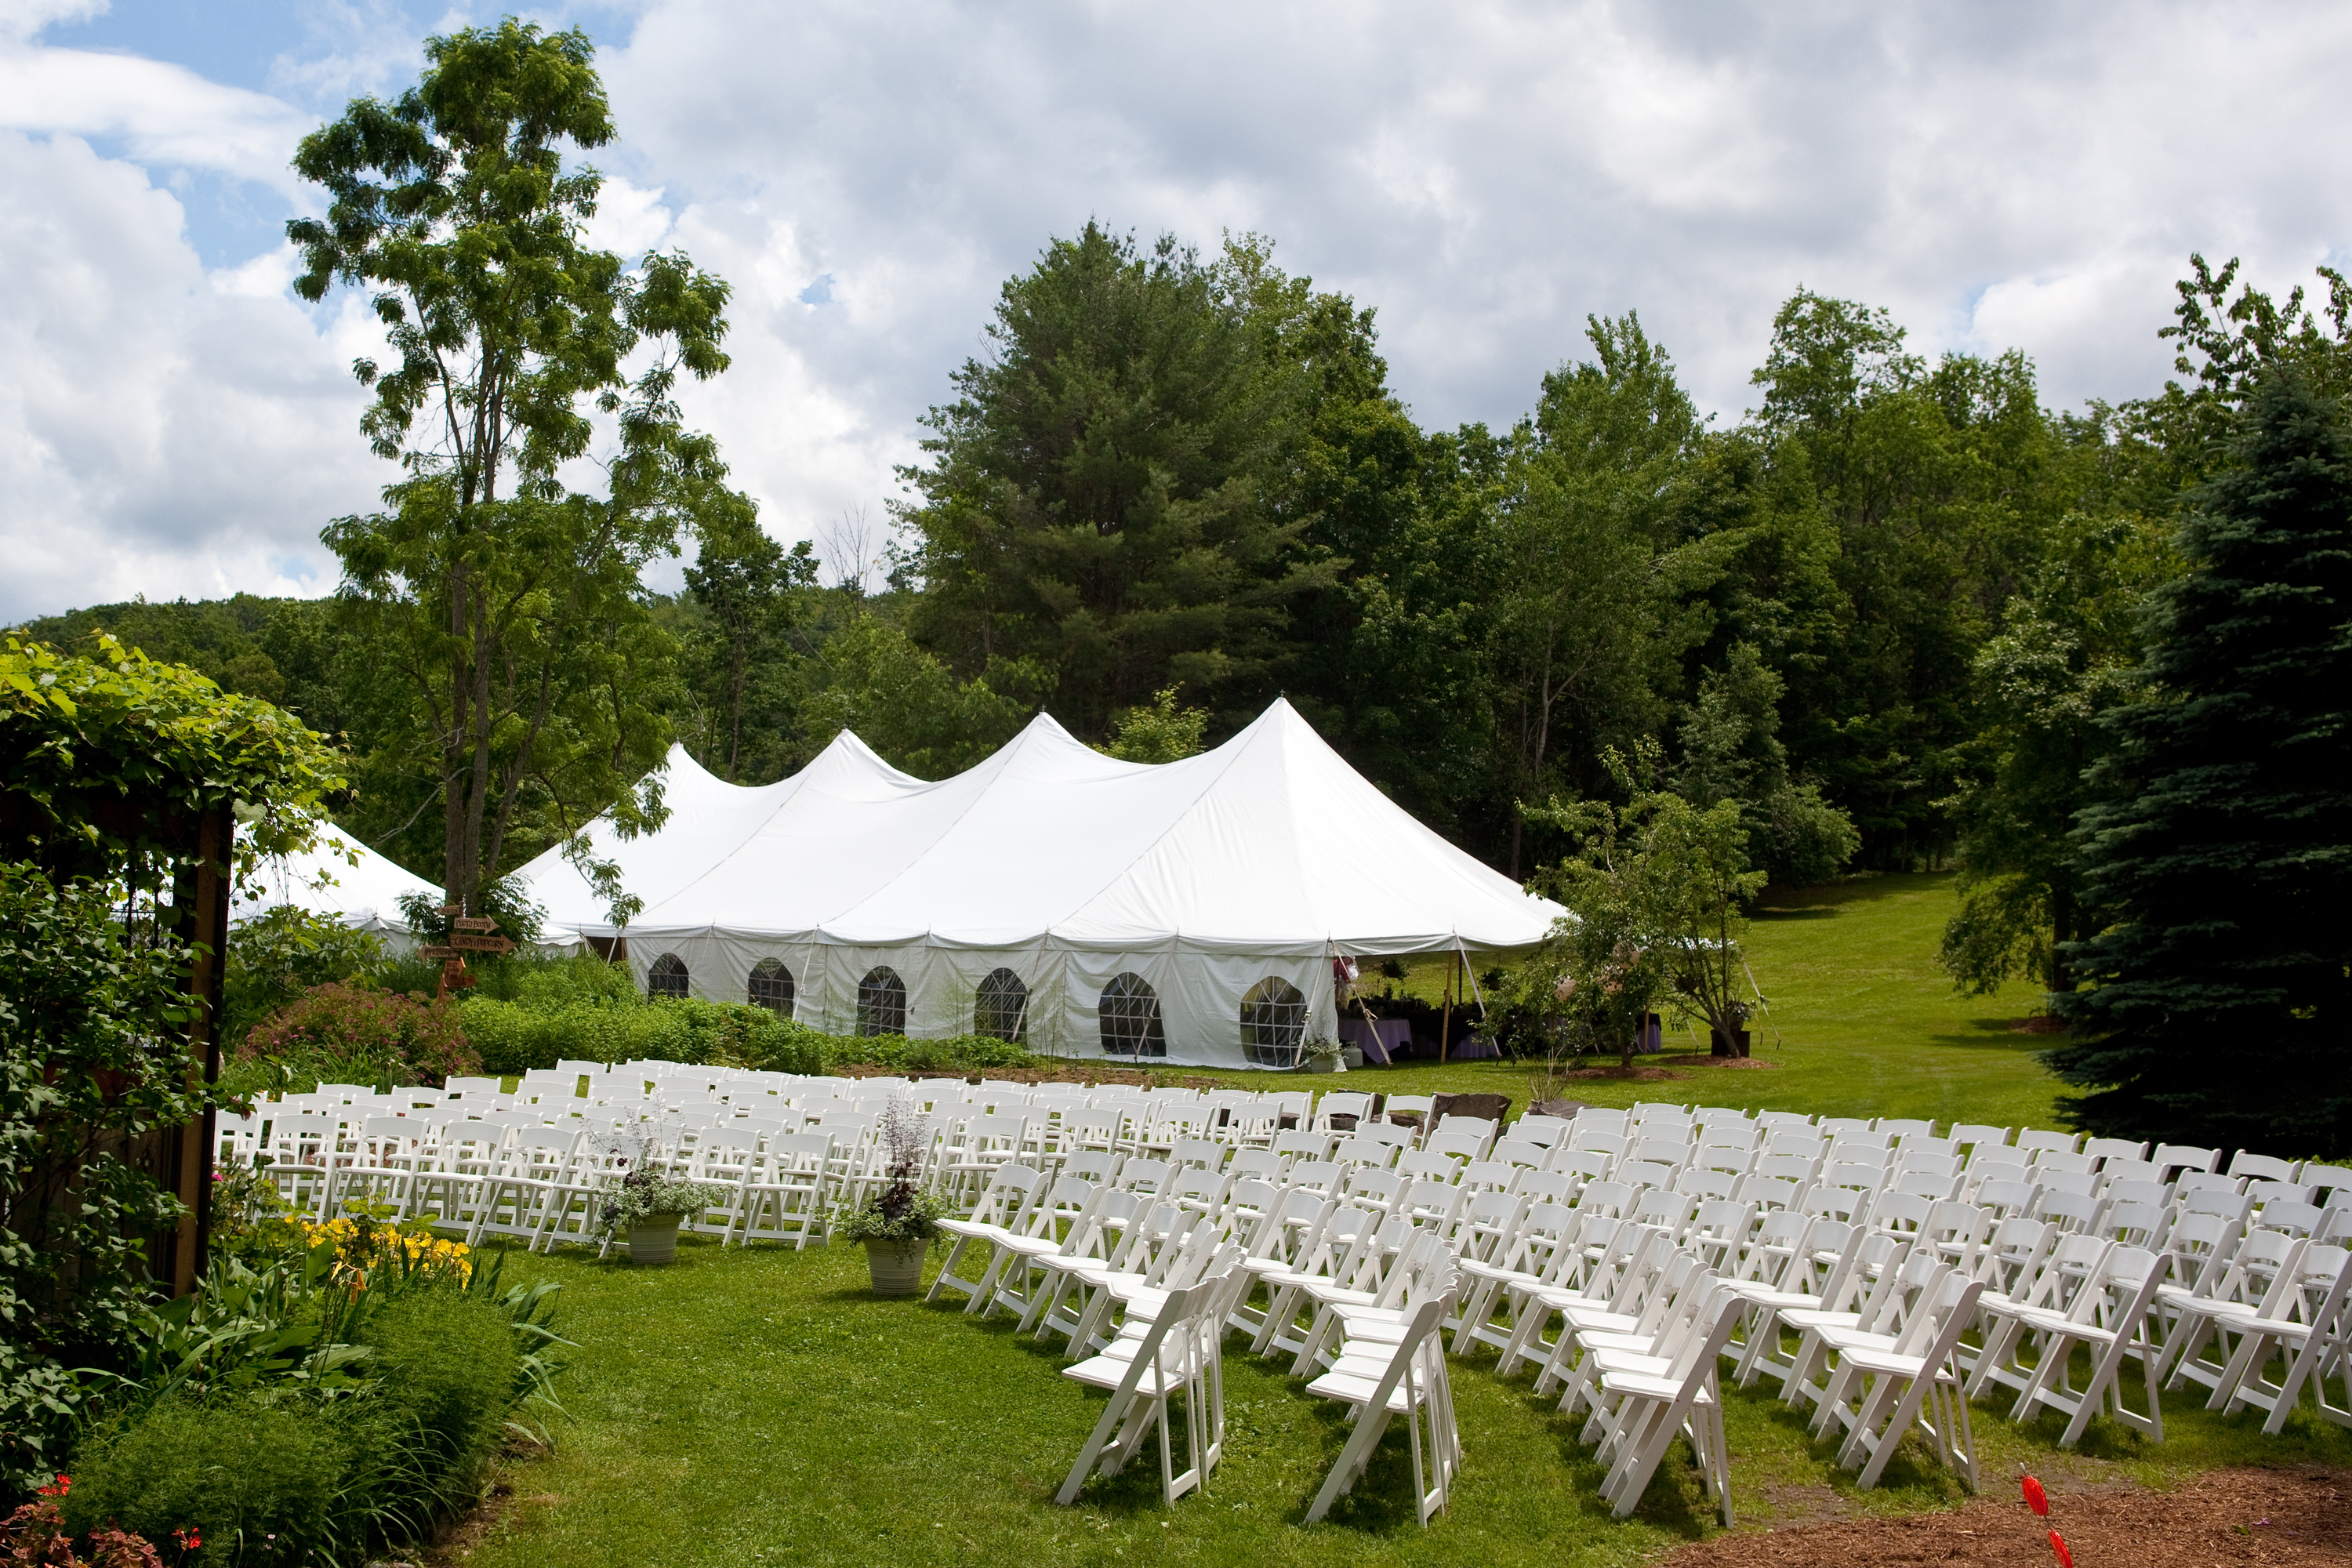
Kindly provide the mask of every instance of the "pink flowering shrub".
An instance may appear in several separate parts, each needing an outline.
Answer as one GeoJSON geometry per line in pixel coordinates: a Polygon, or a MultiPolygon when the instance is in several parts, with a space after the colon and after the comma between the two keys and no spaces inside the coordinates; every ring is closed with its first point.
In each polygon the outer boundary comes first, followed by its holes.
{"type": "Polygon", "coordinates": [[[313,987],[254,1027],[238,1052],[240,1058],[271,1057],[293,1065],[335,1063],[339,1071],[373,1068],[370,1077],[387,1076],[394,1083],[440,1085],[450,1077],[479,1073],[481,1060],[466,1040],[456,999],[430,1000],[337,981],[313,987]]]}

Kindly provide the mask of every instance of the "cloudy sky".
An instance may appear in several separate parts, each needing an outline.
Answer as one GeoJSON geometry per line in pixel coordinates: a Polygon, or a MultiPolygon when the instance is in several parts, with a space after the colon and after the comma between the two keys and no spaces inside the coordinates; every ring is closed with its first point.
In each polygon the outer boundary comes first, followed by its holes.
{"type": "MultiPolygon", "coordinates": [[[[1425,424],[1513,420],[1547,369],[1577,353],[1585,313],[1639,310],[1707,408],[1738,418],[1777,302],[1798,285],[1889,306],[1923,350],[2024,348],[2055,405],[2143,394],[2168,371],[2160,327],[2189,252],[2242,257],[2259,280],[2285,287],[2352,248],[2352,6],[2185,4],[1727,5],[1304,4],[732,5],[654,0],[530,13],[593,35],[624,139],[596,158],[610,177],[599,237],[625,252],[676,245],[735,285],[733,371],[689,398],[780,538],[824,537],[848,514],[877,518],[950,369],[972,352],[1001,280],[1087,219],[1213,246],[1223,228],[1270,235],[1282,264],[1377,308],[1395,386],[1425,424]]],[[[282,224],[314,203],[286,166],[297,139],[358,93],[394,93],[414,79],[424,35],[499,16],[501,8],[317,0],[0,0],[0,620],[125,597],[330,591],[322,521],[371,507],[388,473],[361,443],[350,363],[371,342],[355,300],[296,301],[282,224]]]]}

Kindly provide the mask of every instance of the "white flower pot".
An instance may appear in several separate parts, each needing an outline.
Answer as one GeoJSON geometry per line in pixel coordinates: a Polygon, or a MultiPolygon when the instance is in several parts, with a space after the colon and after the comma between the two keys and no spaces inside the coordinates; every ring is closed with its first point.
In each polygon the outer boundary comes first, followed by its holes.
{"type": "Polygon", "coordinates": [[[876,1240],[866,1242],[873,1294],[883,1297],[908,1297],[918,1293],[928,1244],[922,1240],[876,1240]]]}
{"type": "Polygon", "coordinates": [[[628,1238],[629,1256],[632,1266],[663,1266],[674,1262],[681,1217],[677,1215],[648,1215],[632,1222],[628,1238]]]}

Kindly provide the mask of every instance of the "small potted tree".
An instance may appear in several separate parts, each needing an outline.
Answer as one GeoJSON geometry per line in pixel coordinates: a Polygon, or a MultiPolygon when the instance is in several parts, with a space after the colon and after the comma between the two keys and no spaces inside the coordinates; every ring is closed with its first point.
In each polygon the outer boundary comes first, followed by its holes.
{"type": "Polygon", "coordinates": [[[928,1141],[924,1121],[903,1100],[892,1100],[886,1107],[878,1126],[886,1156],[885,1180],[877,1190],[856,1205],[845,1205],[835,1213],[834,1233],[850,1241],[866,1244],[872,1292],[882,1297],[911,1297],[919,1288],[924,1252],[940,1235],[939,1221],[950,1213],[947,1203],[919,1182],[928,1141]]]}

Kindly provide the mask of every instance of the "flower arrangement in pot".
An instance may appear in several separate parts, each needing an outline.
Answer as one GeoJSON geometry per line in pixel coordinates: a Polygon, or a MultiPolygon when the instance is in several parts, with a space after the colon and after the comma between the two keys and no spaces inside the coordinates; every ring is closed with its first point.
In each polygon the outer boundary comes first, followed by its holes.
{"type": "Polygon", "coordinates": [[[1301,1049],[1303,1069],[1311,1072],[1347,1071],[1344,1046],[1338,1039],[1318,1037],[1304,1041],[1301,1049]]]}
{"type": "Polygon", "coordinates": [[[924,1252],[940,1235],[939,1221],[950,1214],[948,1203],[922,1185],[919,1179],[928,1145],[925,1121],[902,1100],[887,1103],[877,1127],[885,1151],[885,1179],[879,1189],[855,1205],[845,1205],[835,1212],[834,1234],[866,1246],[872,1290],[879,1297],[911,1296],[919,1289],[924,1252]]]}
{"type": "Polygon", "coordinates": [[[701,1214],[729,1202],[729,1190],[722,1185],[677,1178],[647,1160],[649,1146],[646,1140],[636,1139],[627,1171],[602,1194],[598,1226],[609,1244],[625,1236],[632,1265],[666,1265],[674,1261],[679,1224],[686,1215],[701,1214]]]}

